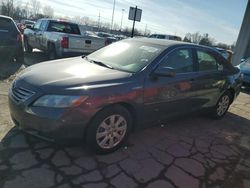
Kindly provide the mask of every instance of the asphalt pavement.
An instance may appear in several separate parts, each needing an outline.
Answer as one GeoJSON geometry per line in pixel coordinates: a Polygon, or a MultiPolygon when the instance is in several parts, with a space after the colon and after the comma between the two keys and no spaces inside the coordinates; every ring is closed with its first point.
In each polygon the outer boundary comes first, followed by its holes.
{"type": "Polygon", "coordinates": [[[11,82],[19,71],[30,65],[43,62],[46,58],[43,53],[38,51],[25,56],[25,66],[15,63],[3,66],[0,70],[0,120],[0,187],[7,188],[48,188],[52,187],[71,188],[79,187],[88,188],[116,187],[121,188],[145,187],[156,188],[250,188],[250,89],[243,89],[237,100],[232,105],[227,115],[221,120],[213,120],[205,116],[197,115],[192,115],[168,122],[164,125],[160,125],[137,132],[131,134],[126,146],[111,154],[105,155],[96,155],[86,150],[85,144],[79,143],[72,145],[55,145],[24,134],[15,128],[10,118],[7,95],[11,82]]]}

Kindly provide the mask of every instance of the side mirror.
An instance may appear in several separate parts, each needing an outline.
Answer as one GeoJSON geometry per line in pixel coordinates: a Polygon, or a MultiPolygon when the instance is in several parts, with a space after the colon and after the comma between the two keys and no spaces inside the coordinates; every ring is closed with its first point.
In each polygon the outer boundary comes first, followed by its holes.
{"type": "Polygon", "coordinates": [[[175,77],[176,75],[176,73],[173,68],[169,67],[158,67],[153,73],[154,76],[161,77],[175,77]]]}

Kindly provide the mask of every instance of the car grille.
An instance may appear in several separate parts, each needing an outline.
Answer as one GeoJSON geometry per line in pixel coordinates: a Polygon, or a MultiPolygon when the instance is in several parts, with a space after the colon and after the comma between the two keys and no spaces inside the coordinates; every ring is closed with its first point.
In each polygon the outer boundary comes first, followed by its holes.
{"type": "Polygon", "coordinates": [[[23,102],[27,100],[35,94],[35,92],[29,90],[24,88],[12,88],[11,92],[13,99],[17,102],[23,102]]]}

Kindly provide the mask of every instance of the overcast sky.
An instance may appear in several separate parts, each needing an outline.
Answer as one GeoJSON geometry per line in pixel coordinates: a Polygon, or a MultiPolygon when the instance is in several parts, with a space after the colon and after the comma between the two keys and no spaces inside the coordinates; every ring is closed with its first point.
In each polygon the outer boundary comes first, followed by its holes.
{"type": "MultiPolygon", "coordinates": [[[[143,10],[141,23],[136,23],[137,29],[145,30],[146,25],[149,30],[153,33],[175,34],[184,37],[186,32],[190,32],[192,33],[198,31],[201,33],[208,33],[211,37],[215,38],[217,42],[222,42],[230,44],[237,40],[237,38],[247,4],[247,0],[116,0],[115,13],[115,17],[114,22],[120,25],[121,19],[122,9],[125,9],[123,26],[127,26],[132,27],[132,21],[128,20],[129,7],[137,5],[141,9],[143,10]]],[[[101,16],[101,21],[111,22],[113,4],[114,0],[39,0],[43,5],[47,4],[53,7],[56,15],[64,15],[72,17],[77,16],[87,16],[94,20],[98,20],[99,11],[101,16]]]]}

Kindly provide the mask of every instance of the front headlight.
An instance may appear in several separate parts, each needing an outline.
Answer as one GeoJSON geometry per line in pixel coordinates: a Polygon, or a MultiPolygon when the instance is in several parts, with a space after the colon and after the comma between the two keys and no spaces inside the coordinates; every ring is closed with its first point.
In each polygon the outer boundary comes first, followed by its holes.
{"type": "Polygon", "coordinates": [[[33,106],[42,107],[47,107],[60,108],[73,107],[78,106],[88,98],[87,96],[72,96],[54,95],[45,95],[37,99],[33,104],[33,106]]]}

